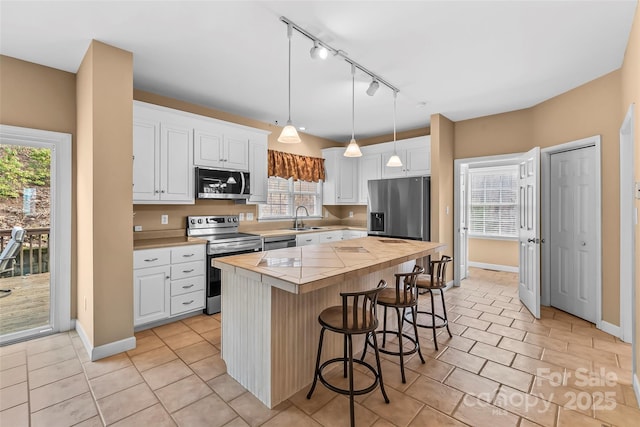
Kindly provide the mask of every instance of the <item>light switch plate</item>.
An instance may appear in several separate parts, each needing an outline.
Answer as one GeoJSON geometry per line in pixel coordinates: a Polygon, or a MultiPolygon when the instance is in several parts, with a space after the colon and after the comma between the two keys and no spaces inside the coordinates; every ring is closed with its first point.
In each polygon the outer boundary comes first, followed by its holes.
{"type": "Polygon", "coordinates": [[[142,226],[140,225],[135,225],[134,227],[134,231],[137,232],[143,231],[142,230],[142,226]]]}
{"type": "Polygon", "coordinates": [[[248,212],[247,214],[246,212],[246,217],[247,221],[252,221],[254,218],[254,214],[252,212],[248,212]]]}
{"type": "Polygon", "coordinates": [[[239,221],[244,221],[245,219],[245,214],[243,213],[239,213],[239,221]]]}
{"type": "Polygon", "coordinates": [[[168,215],[164,214],[162,215],[161,216],[161,224],[163,225],[167,225],[168,223],[168,215]]]}

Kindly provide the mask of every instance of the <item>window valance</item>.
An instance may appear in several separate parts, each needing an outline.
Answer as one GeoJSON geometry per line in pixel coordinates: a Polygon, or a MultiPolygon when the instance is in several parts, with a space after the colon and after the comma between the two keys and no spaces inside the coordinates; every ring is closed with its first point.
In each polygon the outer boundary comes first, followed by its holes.
{"type": "Polygon", "coordinates": [[[325,180],[325,174],[324,159],[320,158],[298,155],[272,150],[268,150],[268,177],[274,176],[286,179],[292,178],[295,180],[299,180],[311,182],[317,182],[320,180],[325,180]]]}

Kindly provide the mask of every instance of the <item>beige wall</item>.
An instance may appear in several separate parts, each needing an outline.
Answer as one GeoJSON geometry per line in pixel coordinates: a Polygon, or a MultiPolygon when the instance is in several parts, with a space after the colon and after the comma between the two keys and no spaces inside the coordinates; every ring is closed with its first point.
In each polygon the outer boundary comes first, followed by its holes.
{"type": "Polygon", "coordinates": [[[455,123],[455,158],[465,158],[524,152],[535,146],[548,147],[595,135],[602,135],[602,214],[603,292],[602,311],[604,320],[615,325],[619,325],[619,203],[618,199],[619,189],[619,167],[618,130],[620,125],[621,71],[615,71],[588,83],[528,109],[459,122],[455,123]]]}
{"type": "Polygon", "coordinates": [[[76,310],[76,240],[75,236],[76,202],[76,175],[75,171],[76,155],[76,78],[74,74],[5,56],[0,55],[0,123],[15,126],[67,133],[72,135],[72,161],[74,168],[72,175],[72,224],[71,257],[71,315],[75,318],[76,310]]]}
{"type": "MultiPolygon", "coordinates": [[[[431,131],[430,127],[424,127],[406,131],[397,132],[396,136],[396,140],[399,140],[428,135],[430,135],[431,131]]],[[[388,142],[393,141],[393,133],[389,134],[357,140],[360,146],[365,146],[375,144],[388,142]]]]}
{"type": "MultiPolygon", "coordinates": [[[[628,108],[631,103],[635,103],[635,127],[634,131],[635,143],[635,178],[636,182],[640,181],[640,7],[637,6],[634,18],[633,25],[626,51],[621,72],[621,89],[622,95],[620,124],[628,108]]],[[[636,325],[633,343],[636,354],[636,368],[635,375],[640,378],[640,274],[636,271],[635,284],[635,306],[636,316],[634,320],[636,325]]],[[[635,242],[635,266],[640,265],[640,229],[636,225],[635,242]]],[[[636,208],[640,209],[640,202],[636,200],[636,208]]],[[[640,395],[636,397],[640,400],[640,395]]]]}
{"type": "Polygon", "coordinates": [[[469,262],[473,262],[490,264],[507,266],[518,267],[519,263],[518,251],[519,246],[517,241],[512,241],[491,239],[469,238],[468,242],[469,262]]]}
{"type": "Polygon", "coordinates": [[[132,98],[133,90],[133,54],[93,40],[84,58],[77,75],[78,159],[77,172],[79,177],[78,190],[78,321],[95,347],[133,337],[133,299],[132,284],[133,262],[131,254],[133,249],[131,192],[132,178],[133,124],[132,98]]]}
{"type": "MultiPolygon", "coordinates": [[[[454,123],[441,114],[431,115],[431,169],[432,173],[431,188],[431,240],[446,244],[446,248],[442,254],[453,256],[454,247],[453,224],[453,186],[454,140],[454,123]]],[[[447,273],[447,280],[453,280],[453,268],[448,268],[447,273]]]]}

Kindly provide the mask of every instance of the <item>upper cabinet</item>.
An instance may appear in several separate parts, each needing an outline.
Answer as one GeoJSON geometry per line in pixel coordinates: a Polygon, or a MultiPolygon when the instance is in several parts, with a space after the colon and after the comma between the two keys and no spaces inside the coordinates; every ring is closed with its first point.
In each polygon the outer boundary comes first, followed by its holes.
{"type": "Polygon", "coordinates": [[[368,181],[371,180],[381,179],[382,175],[382,153],[370,153],[364,154],[359,161],[359,183],[360,187],[359,196],[359,204],[367,204],[368,200],[368,181]]]}
{"type": "Polygon", "coordinates": [[[323,185],[323,205],[354,204],[358,204],[359,180],[358,176],[359,166],[358,158],[343,157],[344,148],[330,148],[322,150],[322,155],[325,160],[326,179],[323,185]]]}
{"type": "Polygon", "coordinates": [[[193,137],[191,128],[161,118],[147,112],[135,111],[133,123],[133,153],[133,203],[175,203],[194,204],[194,199],[192,157],[193,137]]]}
{"type": "Polygon", "coordinates": [[[248,155],[250,135],[244,132],[236,130],[230,126],[206,124],[195,129],[194,134],[194,166],[204,167],[228,169],[243,171],[247,171],[249,167],[249,162],[248,155]]]}
{"type": "Polygon", "coordinates": [[[393,143],[391,143],[390,149],[384,152],[382,158],[382,178],[393,178],[411,176],[421,176],[431,174],[430,136],[424,136],[397,141],[397,145],[396,152],[402,162],[402,167],[387,167],[386,165],[390,157],[394,154],[393,143]]]}
{"type": "Polygon", "coordinates": [[[196,166],[243,171],[250,171],[251,202],[266,202],[267,160],[267,140],[270,132],[137,101],[134,101],[133,140],[133,202],[143,204],[147,203],[170,204],[193,204],[195,200],[194,179],[196,166]]]}

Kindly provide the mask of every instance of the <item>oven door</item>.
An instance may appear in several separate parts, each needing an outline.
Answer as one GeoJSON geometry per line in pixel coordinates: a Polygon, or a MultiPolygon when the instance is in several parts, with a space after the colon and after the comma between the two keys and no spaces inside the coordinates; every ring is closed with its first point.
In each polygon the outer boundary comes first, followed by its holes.
{"type": "Polygon", "coordinates": [[[261,250],[258,246],[258,248],[249,249],[239,250],[231,252],[213,254],[207,256],[207,296],[206,313],[210,315],[221,312],[221,270],[213,266],[213,258],[257,252],[261,250]]]}

